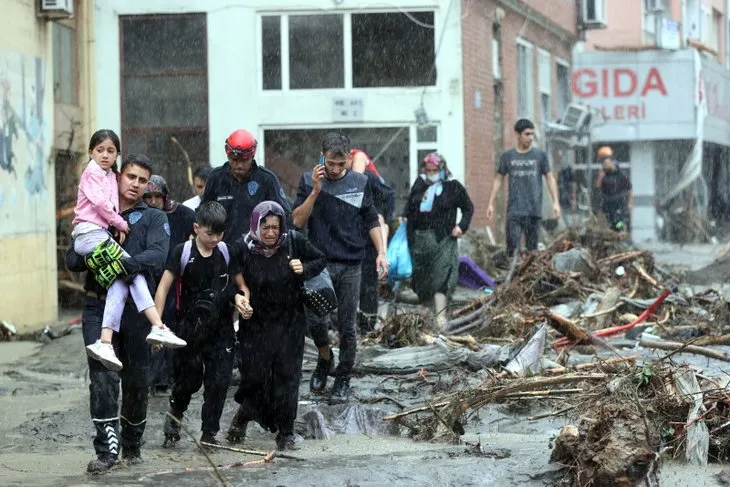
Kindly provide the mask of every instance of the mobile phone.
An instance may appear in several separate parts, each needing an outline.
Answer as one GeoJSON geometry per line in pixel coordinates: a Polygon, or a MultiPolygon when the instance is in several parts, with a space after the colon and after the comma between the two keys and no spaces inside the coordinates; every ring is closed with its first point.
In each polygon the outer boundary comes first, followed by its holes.
{"type": "Polygon", "coordinates": [[[319,160],[319,164],[322,166],[326,165],[325,164],[325,156],[323,155],[321,155],[319,160]]]}

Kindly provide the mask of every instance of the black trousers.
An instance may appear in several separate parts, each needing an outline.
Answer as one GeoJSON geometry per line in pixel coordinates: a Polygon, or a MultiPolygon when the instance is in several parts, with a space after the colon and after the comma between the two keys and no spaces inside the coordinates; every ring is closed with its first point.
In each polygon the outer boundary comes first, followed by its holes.
{"type": "Polygon", "coordinates": [[[238,333],[238,337],[241,353],[241,362],[240,366],[241,382],[234,397],[240,405],[246,419],[255,421],[268,430],[285,435],[293,434],[295,420],[297,413],[299,385],[302,369],[306,320],[302,312],[298,312],[293,319],[274,323],[247,323],[243,321],[238,333]]]}
{"type": "Polygon", "coordinates": [[[603,211],[609,226],[612,230],[619,231],[623,230],[630,231],[631,225],[631,213],[627,207],[619,206],[617,207],[604,207],[603,211]],[[619,223],[623,223],[623,228],[619,228],[619,223]]]}
{"type": "Polygon", "coordinates": [[[193,394],[200,390],[201,386],[205,389],[203,395],[204,400],[201,413],[201,431],[215,436],[220,429],[220,418],[222,414],[231,378],[234,356],[233,350],[234,344],[233,335],[229,338],[224,338],[199,345],[190,345],[173,351],[172,363],[173,381],[169,402],[171,410],[177,413],[183,413],[187,410],[193,394]]]}
{"type": "Polygon", "coordinates": [[[377,251],[372,244],[368,244],[366,248],[364,257],[362,262],[359,307],[363,313],[374,314],[378,313],[378,275],[376,265],[377,251]]]}
{"type": "MultiPolygon", "coordinates": [[[[167,387],[172,385],[172,370],[173,350],[164,347],[158,351],[152,350],[151,354],[150,375],[150,385],[157,387],[167,387]]],[[[170,293],[161,317],[163,322],[167,326],[174,332],[177,332],[177,312],[175,308],[175,293],[170,293]]]]}
{"type": "MultiPolygon", "coordinates": [[[[138,313],[133,305],[125,308],[121,321],[120,332],[114,335],[113,344],[116,352],[123,365],[123,369],[119,373],[108,370],[102,363],[93,359],[88,359],[90,383],[90,414],[96,429],[94,447],[98,456],[105,453],[119,455],[121,431],[121,448],[139,448],[146,424],[148,397],[150,356],[150,348],[145,340],[150,331],[150,324],[143,315],[138,313]],[[121,382],[122,392],[121,411],[118,402],[121,382]]],[[[93,344],[100,337],[105,301],[85,296],[82,318],[82,330],[85,345],[93,344]]]]}
{"type": "Polygon", "coordinates": [[[541,220],[541,217],[519,216],[508,216],[506,224],[506,246],[507,254],[510,258],[516,249],[531,251],[536,250],[538,245],[541,220]],[[525,237],[525,249],[520,248],[520,241],[523,234],[525,237]]]}

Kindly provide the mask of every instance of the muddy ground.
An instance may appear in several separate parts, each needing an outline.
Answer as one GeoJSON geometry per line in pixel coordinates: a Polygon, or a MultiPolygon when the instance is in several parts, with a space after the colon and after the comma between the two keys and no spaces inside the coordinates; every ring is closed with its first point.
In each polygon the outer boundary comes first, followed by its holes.
{"type": "MultiPolygon", "coordinates": [[[[183,441],[174,449],[163,449],[162,422],[167,403],[166,396],[151,397],[142,465],[132,466],[121,463],[106,476],[92,477],[85,474],[85,466],[93,456],[92,442],[93,430],[88,411],[88,384],[85,358],[80,332],[76,331],[45,345],[33,342],[0,342],[0,486],[160,485],[193,486],[216,485],[208,472],[185,472],[186,467],[206,466],[206,461],[191,442],[183,441]]],[[[467,426],[463,440],[480,440],[487,454],[482,456],[467,453],[467,447],[440,443],[415,442],[405,436],[391,436],[369,433],[339,434],[328,440],[306,440],[295,454],[304,461],[278,459],[267,465],[226,469],[223,474],[231,485],[296,486],[375,486],[388,485],[411,486],[473,486],[551,485],[550,442],[566,419],[528,422],[524,417],[537,411],[521,411],[519,415],[496,406],[482,412],[478,421],[467,426]]],[[[670,463],[662,467],[662,486],[718,485],[713,477],[723,466],[696,468],[670,463]]],[[[274,444],[273,435],[254,428],[244,447],[259,450],[271,450],[274,444]]],[[[369,389],[383,377],[371,376],[352,381],[358,398],[367,398],[369,389]]],[[[211,456],[216,464],[223,465],[254,458],[230,452],[216,452],[211,456]]],[[[201,397],[198,393],[187,416],[186,424],[197,434],[201,397]]],[[[366,408],[376,416],[398,409],[390,404],[380,403],[366,408]]],[[[303,387],[301,412],[318,406],[303,387]]],[[[227,428],[235,406],[230,397],[222,419],[222,428],[227,428]]],[[[321,405],[322,412],[333,422],[345,407],[334,409],[321,405]]],[[[411,392],[401,399],[409,404],[419,400],[411,392]]]]}

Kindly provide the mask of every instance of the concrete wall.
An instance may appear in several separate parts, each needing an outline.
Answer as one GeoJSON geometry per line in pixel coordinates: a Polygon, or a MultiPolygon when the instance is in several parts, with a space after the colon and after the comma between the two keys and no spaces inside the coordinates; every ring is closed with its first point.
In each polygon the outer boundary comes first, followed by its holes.
{"type": "Polygon", "coordinates": [[[49,159],[53,130],[53,96],[50,34],[50,23],[36,18],[36,2],[17,0],[3,0],[3,26],[0,30],[0,318],[14,323],[22,330],[55,320],[57,316],[57,289],[53,165],[49,159]]]}

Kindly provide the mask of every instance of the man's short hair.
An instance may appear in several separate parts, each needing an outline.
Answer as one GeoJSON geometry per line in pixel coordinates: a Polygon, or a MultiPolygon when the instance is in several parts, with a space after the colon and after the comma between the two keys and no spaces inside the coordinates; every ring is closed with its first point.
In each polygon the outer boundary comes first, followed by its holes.
{"type": "Polygon", "coordinates": [[[209,176],[213,169],[209,164],[201,164],[194,169],[193,176],[194,178],[198,178],[202,180],[207,182],[209,176]]]}
{"type": "Polygon", "coordinates": [[[150,160],[146,155],[142,154],[129,154],[123,159],[120,170],[120,173],[123,173],[126,167],[133,164],[138,166],[148,171],[152,176],[153,172],[152,164],[150,160]]]}
{"type": "Polygon", "coordinates": [[[521,134],[526,130],[529,129],[535,129],[533,122],[528,119],[520,119],[515,123],[514,130],[516,133],[521,134]]]}
{"type": "Polygon", "coordinates": [[[225,208],[221,204],[216,201],[210,201],[199,206],[196,212],[196,222],[199,227],[210,228],[215,233],[221,233],[225,230],[227,215],[225,208]]]}
{"type": "Polygon", "coordinates": [[[351,143],[349,137],[339,132],[329,132],[324,137],[322,141],[322,153],[340,157],[349,156],[351,149],[351,143]]]}

